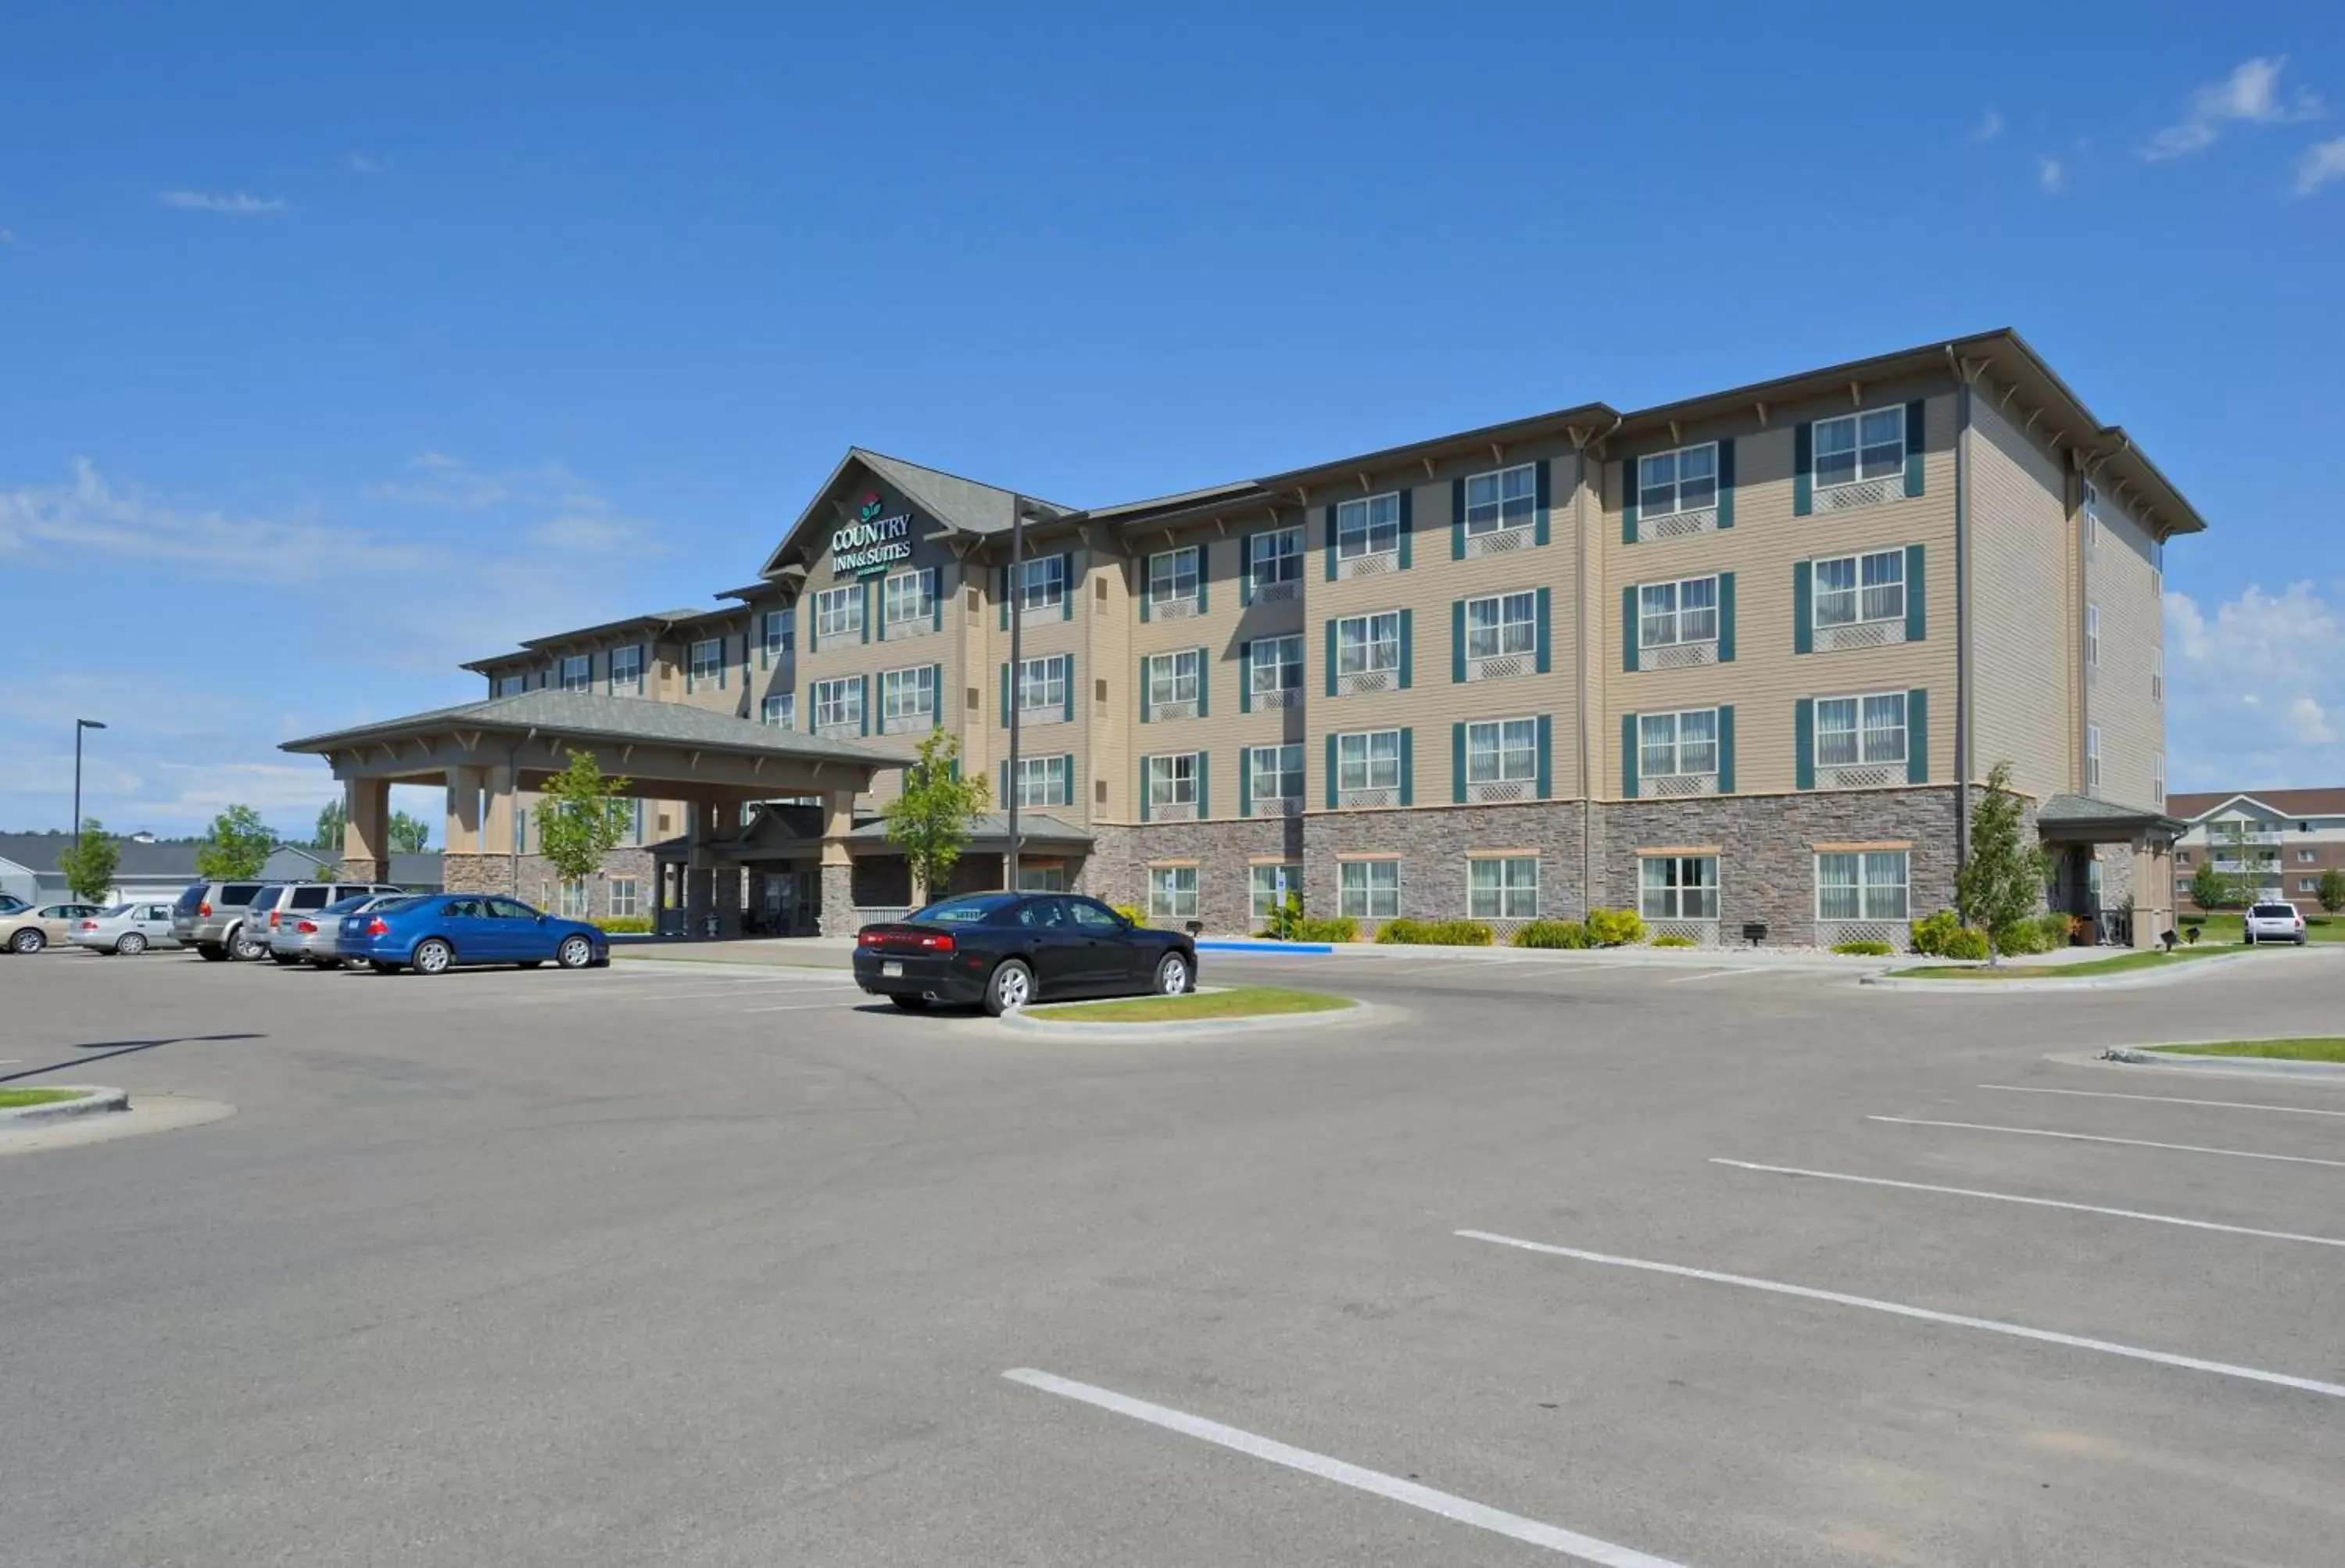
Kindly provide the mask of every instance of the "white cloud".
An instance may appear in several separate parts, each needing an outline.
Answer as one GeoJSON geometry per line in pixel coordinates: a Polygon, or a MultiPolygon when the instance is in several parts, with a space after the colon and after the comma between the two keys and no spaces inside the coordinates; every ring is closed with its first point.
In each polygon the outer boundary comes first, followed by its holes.
{"type": "Polygon", "coordinates": [[[361,175],[374,175],[388,172],[391,167],[389,160],[376,158],[363,154],[352,153],[348,158],[348,166],[351,172],[361,175]]]}
{"type": "Polygon", "coordinates": [[[215,193],[184,190],[170,190],[158,193],[157,199],[164,206],[183,210],[203,211],[239,217],[249,217],[280,213],[289,209],[289,204],[281,199],[256,197],[244,192],[215,193]]]}
{"type": "Polygon", "coordinates": [[[4,228],[0,228],[0,244],[11,244],[15,242],[16,237],[13,230],[4,228]]]}
{"type": "Polygon", "coordinates": [[[2292,193],[2299,197],[2308,196],[2330,182],[2345,178],[2345,137],[2313,145],[2306,149],[2299,161],[2292,193]]]}
{"type": "Polygon", "coordinates": [[[1991,142],[2000,136],[2005,127],[2005,119],[1995,107],[1990,107],[1984,111],[1981,118],[1971,131],[1969,139],[1974,143],[1991,142]]]}
{"type": "Polygon", "coordinates": [[[647,537],[641,521],[605,513],[581,511],[556,515],[534,525],[527,535],[533,543],[550,549],[607,554],[643,548],[658,548],[657,542],[647,537]]]}
{"type": "Polygon", "coordinates": [[[2140,150],[2145,160],[2158,161],[2183,157],[2204,149],[2218,139],[2227,123],[2279,123],[2315,118],[2324,111],[2319,97],[2301,87],[2283,102],[2279,87],[2287,56],[2260,56],[2243,61],[2225,80],[2199,87],[2192,94],[2185,118],[2157,132],[2140,150]]]}
{"type": "Polygon", "coordinates": [[[2066,189],[2066,172],[2061,160],[2050,157],[2038,155],[2038,184],[2046,193],[2060,193],[2066,189]]]}
{"type": "Polygon", "coordinates": [[[2167,677],[2171,776],[2177,789],[2322,786],[2345,778],[2345,610],[2310,582],[2297,582],[2277,595],[2253,585],[2208,612],[2187,594],[2166,595],[2167,677]]]}

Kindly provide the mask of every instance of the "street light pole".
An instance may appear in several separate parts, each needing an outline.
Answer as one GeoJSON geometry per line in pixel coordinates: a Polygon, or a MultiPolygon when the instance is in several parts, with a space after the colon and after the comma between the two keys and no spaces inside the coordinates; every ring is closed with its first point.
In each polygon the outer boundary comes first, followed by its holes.
{"type": "Polygon", "coordinates": [[[1013,514],[1009,610],[1010,639],[1010,677],[1007,694],[1009,740],[1008,764],[1003,782],[1007,814],[1007,844],[1005,857],[1005,887],[1013,893],[1020,888],[1020,853],[1018,784],[1021,738],[1020,686],[1022,649],[1022,613],[1024,551],[1023,525],[1025,504],[1021,495],[1011,494],[1013,514]]]}
{"type": "Polygon", "coordinates": [[[81,848],[83,837],[81,804],[82,790],[83,734],[86,729],[103,729],[108,728],[105,723],[83,718],[76,718],[74,798],[72,822],[76,854],[81,848]]]}

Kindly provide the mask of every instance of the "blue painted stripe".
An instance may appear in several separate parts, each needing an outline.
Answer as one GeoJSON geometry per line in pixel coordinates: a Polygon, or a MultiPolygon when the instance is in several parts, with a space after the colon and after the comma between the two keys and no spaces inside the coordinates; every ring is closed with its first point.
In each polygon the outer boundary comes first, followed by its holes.
{"type": "Polygon", "coordinates": [[[1201,952],[1307,954],[1332,954],[1335,950],[1331,944],[1318,943],[1287,942],[1266,940],[1226,941],[1200,940],[1193,943],[1195,950],[1201,952]]]}

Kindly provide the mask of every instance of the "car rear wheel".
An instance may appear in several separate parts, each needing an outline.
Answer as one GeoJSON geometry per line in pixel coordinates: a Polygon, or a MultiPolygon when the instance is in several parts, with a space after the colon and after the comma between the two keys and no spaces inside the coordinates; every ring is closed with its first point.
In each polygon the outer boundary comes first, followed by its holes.
{"type": "Polygon", "coordinates": [[[9,944],[11,951],[22,954],[39,953],[46,945],[46,934],[36,928],[26,928],[16,932],[11,939],[9,944]]]}
{"type": "Polygon", "coordinates": [[[574,970],[587,967],[593,959],[593,944],[584,935],[573,934],[563,941],[558,946],[556,959],[563,968],[574,970]]]}
{"type": "Polygon", "coordinates": [[[446,942],[438,939],[427,939],[415,949],[411,963],[417,972],[428,975],[438,975],[450,968],[453,960],[452,950],[446,942]]]}
{"type": "Polygon", "coordinates": [[[1177,995],[1186,993],[1191,987],[1191,975],[1187,961],[1179,953],[1167,953],[1159,964],[1155,975],[1155,990],[1158,994],[1177,995]]]}
{"type": "Polygon", "coordinates": [[[901,1010],[912,1012],[925,1011],[930,1005],[927,997],[900,993],[889,993],[888,1000],[893,1005],[901,1010]]]}
{"type": "Polygon", "coordinates": [[[225,949],[218,944],[199,943],[197,948],[199,957],[207,962],[224,962],[228,956],[225,949]]]}
{"type": "Polygon", "coordinates": [[[259,959],[268,951],[262,943],[249,937],[242,927],[239,927],[230,936],[228,949],[233,957],[239,962],[248,962],[259,959]]]}
{"type": "Polygon", "coordinates": [[[370,966],[376,974],[382,975],[395,974],[401,967],[397,962],[379,961],[370,961],[370,966]]]}
{"type": "Polygon", "coordinates": [[[274,962],[281,966],[290,967],[303,962],[299,953],[284,953],[272,952],[270,955],[274,962]]]}
{"type": "Polygon", "coordinates": [[[999,965],[988,982],[983,1005],[989,1014],[998,1017],[1005,1013],[1020,1009],[1032,1000],[1034,990],[1033,973],[1023,962],[1012,958],[999,965]]]}
{"type": "Polygon", "coordinates": [[[308,961],[313,968],[322,971],[332,971],[341,967],[341,961],[338,958],[330,958],[311,956],[308,961]]]}
{"type": "Polygon", "coordinates": [[[143,934],[129,932],[120,938],[114,951],[118,955],[137,955],[146,951],[148,945],[147,938],[143,934]]]}

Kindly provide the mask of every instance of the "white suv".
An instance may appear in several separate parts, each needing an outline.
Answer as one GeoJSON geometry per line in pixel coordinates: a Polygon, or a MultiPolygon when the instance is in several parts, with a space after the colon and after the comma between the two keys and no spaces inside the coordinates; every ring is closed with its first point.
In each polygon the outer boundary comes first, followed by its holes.
{"type": "Polygon", "coordinates": [[[2243,941],[2249,945],[2263,942],[2287,942],[2301,946],[2308,941],[2306,921],[2293,904],[2286,902],[2257,902],[2249,909],[2243,919],[2243,941]]]}

